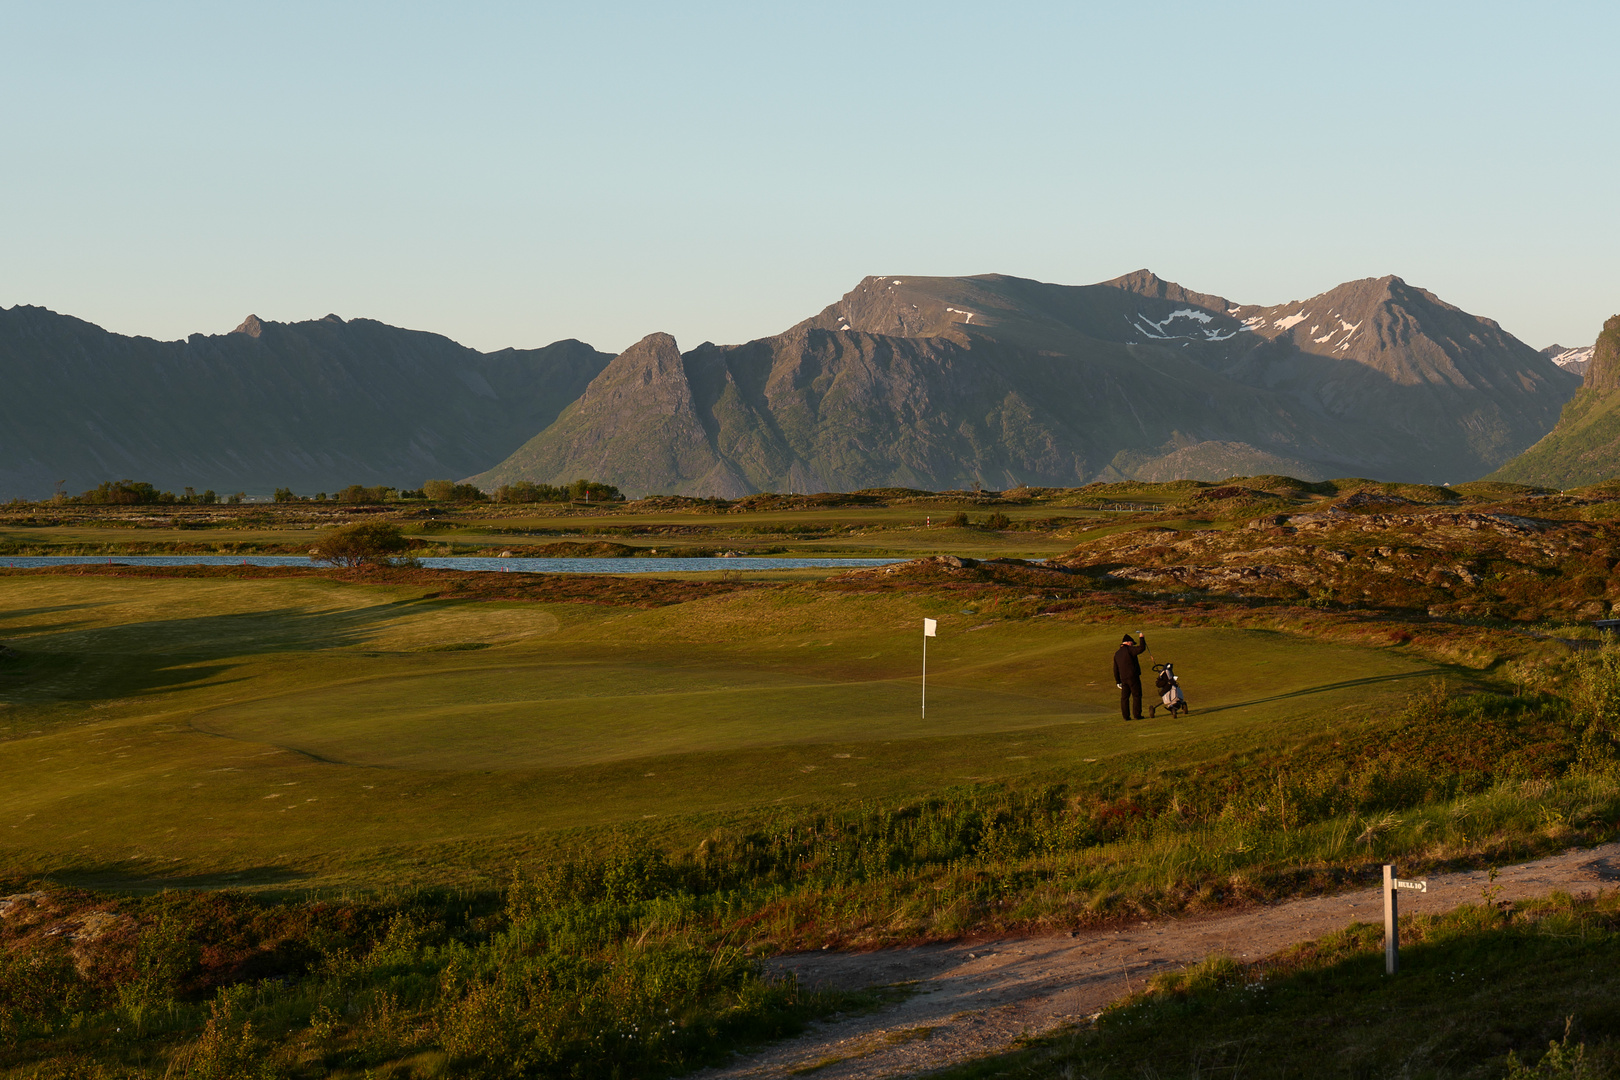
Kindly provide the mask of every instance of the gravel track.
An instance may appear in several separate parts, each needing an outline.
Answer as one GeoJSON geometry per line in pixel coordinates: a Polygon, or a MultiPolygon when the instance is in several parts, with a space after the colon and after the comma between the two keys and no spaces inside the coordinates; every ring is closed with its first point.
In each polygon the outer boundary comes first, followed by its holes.
{"type": "MultiPolygon", "coordinates": [[[[856,953],[824,952],[783,956],[768,962],[776,973],[794,972],[805,986],[856,988],[908,983],[918,992],[878,1013],[817,1023],[803,1035],[733,1059],[728,1065],[698,1074],[705,1080],[754,1080],[811,1074],[819,1080],[858,1080],[915,1075],[1011,1049],[1020,1038],[1043,1034],[1087,1019],[1158,972],[1180,968],[1219,952],[1250,962],[1357,922],[1382,921],[1381,887],[1333,895],[1296,899],[1230,914],[1150,921],[1123,929],[1048,936],[1013,936],[856,953]]],[[[1555,892],[1594,892],[1620,880],[1620,842],[1503,868],[1496,882],[1499,899],[1523,899],[1555,892]]],[[[1485,871],[1430,876],[1428,893],[1402,891],[1401,914],[1439,913],[1481,899],[1489,880],[1485,871]]]]}

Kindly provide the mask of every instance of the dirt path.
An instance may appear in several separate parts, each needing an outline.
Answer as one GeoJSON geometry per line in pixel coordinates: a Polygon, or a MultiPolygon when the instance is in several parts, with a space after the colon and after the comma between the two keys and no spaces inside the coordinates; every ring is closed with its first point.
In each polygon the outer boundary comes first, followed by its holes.
{"type": "MultiPolygon", "coordinates": [[[[1227,915],[1145,922],[1127,929],[1041,937],[1001,937],[980,941],[858,953],[816,953],[787,956],[770,962],[776,971],[796,973],[805,985],[855,988],[900,983],[916,983],[920,992],[874,1015],[816,1024],[803,1036],[733,1060],[728,1066],[698,1074],[706,1080],[783,1077],[812,1070],[818,1080],[846,1080],[913,1075],[1006,1050],[1021,1036],[1041,1034],[1091,1016],[1156,972],[1177,968],[1223,952],[1240,959],[1257,959],[1356,922],[1382,921],[1381,888],[1301,899],[1227,915]]],[[[1501,899],[1529,898],[1555,891],[1596,891],[1620,879],[1620,842],[1502,869],[1496,882],[1501,899]]],[[[1489,879],[1485,871],[1430,876],[1428,893],[1402,892],[1401,914],[1441,912],[1480,899],[1489,879]]]]}

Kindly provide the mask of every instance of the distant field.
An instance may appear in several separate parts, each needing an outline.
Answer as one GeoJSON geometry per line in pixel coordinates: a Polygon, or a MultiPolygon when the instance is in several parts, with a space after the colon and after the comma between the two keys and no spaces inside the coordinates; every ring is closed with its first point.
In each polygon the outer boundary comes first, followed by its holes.
{"type": "MultiPolygon", "coordinates": [[[[968,498],[961,495],[904,499],[900,505],[838,505],[780,509],[734,509],[724,512],[700,505],[647,508],[640,504],[593,508],[584,506],[396,503],[356,506],[327,503],[250,504],[238,506],[84,506],[40,504],[0,506],[0,567],[6,554],[130,554],[174,551],[303,553],[325,530],[358,516],[380,516],[396,521],[424,555],[469,555],[562,542],[615,543],[641,554],[672,554],[728,550],[788,555],[909,556],[945,553],[973,556],[1047,557],[1071,549],[1079,531],[1113,528],[1126,514],[1098,507],[1119,505],[1074,491],[1053,491],[1031,499],[968,498]],[[992,513],[1008,519],[1002,529],[987,527],[992,513]],[[967,515],[968,525],[952,523],[958,513],[967,515]]],[[[1172,493],[1132,490],[1129,506],[1154,507],[1171,503],[1172,493]]]]}
{"type": "Polygon", "coordinates": [[[1253,630],[1085,624],[1062,617],[1004,618],[923,593],[843,594],[794,583],[649,610],[589,605],[423,600],[419,589],[302,577],[280,581],[0,575],[0,637],[21,654],[0,664],[0,871],[105,884],[169,883],[351,886],[497,878],[513,856],[584,829],[647,823],[683,845],[720,821],[749,822],[788,808],[916,795],[967,781],[1109,769],[1125,762],[1198,760],[1381,714],[1435,672],[1402,649],[1362,649],[1253,630]],[[1122,629],[1146,629],[1157,658],[1176,661],[1195,712],[1185,720],[1121,724],[1107,661],[1122,629]],[[927,720],[919,714],[920,618],[939,618],[942,636],[930,643],[927,720]]]}

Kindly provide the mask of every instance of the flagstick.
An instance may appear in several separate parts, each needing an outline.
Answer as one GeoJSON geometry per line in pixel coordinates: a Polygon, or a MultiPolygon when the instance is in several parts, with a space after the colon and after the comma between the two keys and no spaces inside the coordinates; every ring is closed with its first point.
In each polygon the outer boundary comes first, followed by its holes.
{"type": "Polygon", "coordinates": [[[922,683],[922,716],[926,718],[926,665],[927,639],[937,633],[937,623],[934,619],[923,618],[923,660],[922,683]]]}

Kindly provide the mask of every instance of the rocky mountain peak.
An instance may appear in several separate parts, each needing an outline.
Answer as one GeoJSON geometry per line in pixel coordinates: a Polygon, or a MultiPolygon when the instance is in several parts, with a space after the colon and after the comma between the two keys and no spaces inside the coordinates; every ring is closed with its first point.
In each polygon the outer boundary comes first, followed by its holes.
{"type": "Polygon", "coordinates": [[[1161,299],[1180,304],[1190,304],[1213,311],[1226,312],[1234,307],[1230,301],[1217,295],[1196,292],[1160,277],[1150,270],[1144,268],[1102,283],[1104,286],[1116,288],[1141,296],[1161,299]]]}
{"type": "Polygon", "coordinates": [[[233,333],[244,334],[252,338],[259,338],[263,330],[263,325],[259,317],[254,314],[249,314],[235,329],[233,333]]]}
{"type": "Polygon", "coordinates": [[[681,356],[676,339],[670,334],[663,332],[655,332],[648,335],[625,350],[616,360],[644,367],[659,374],[669,374],[680,370],[681,356]]]}
{"type": "Polygon", "coordinates": [[[686,382],[684,365],[676,340],[668,333],[656,332],[646,336],[615,357],[585,391],[581,403],[596,402],[606,403],[640,400],[647,395],[665,415],[690,412],[690,394],[686,382]]]}

